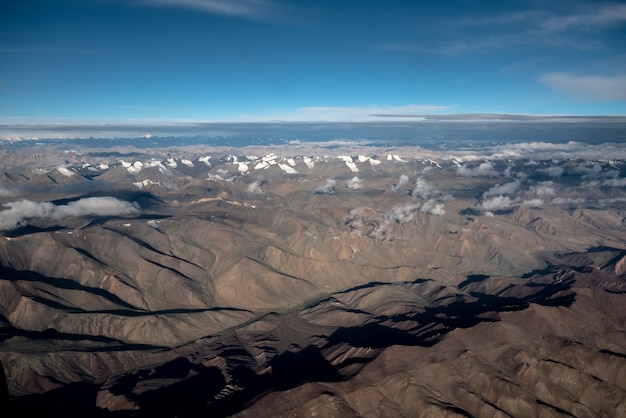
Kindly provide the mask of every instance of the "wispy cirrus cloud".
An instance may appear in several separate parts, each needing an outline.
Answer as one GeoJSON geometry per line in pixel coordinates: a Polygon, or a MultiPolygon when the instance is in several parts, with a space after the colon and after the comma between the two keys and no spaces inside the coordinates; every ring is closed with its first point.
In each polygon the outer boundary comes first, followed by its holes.
{"type": "Polygon", "coordinates": [[[615,26],[626,21],[626,4],[609,4],[602,7],[592,7],[585,11],[566,15],[556,16],[549,16],[540,20],[540,27],[547,31],[553,32],[574,29],[578,30],[583,29],[603,29],[615,26]]]}
{"type": "Polygon", "coordinates": [[[428,29],[427,35],[422,39],[404,40],[393,42],[383,42],[376,45],[377,49],[390,51],[451,56],[472,53],[486,53],[511,49],[516,47],[565,48],[576,50],[601,50],[606,48],[605,39],[599,36],[606,31],[626,23],[626,5],[617,3],[601,5],[590,3],[577,8],[568,6],[562,10],[533,9],[517,10],[503,13],[454,16],[423,22],[428,29]],[[441,35],[433,38],[433,33],[441,35]]]}
{"type": "Polygon", "coordinates": [[[596,29],[604,29],[612,27],[626,21],[626,5],[617,3],[609,4],[599,7],[595,3],[577,10],[573,8],[562,13],[538,9],[532,10],[520,10],[499,14],[480,16],[472,16],[458,19],[451,25],[455,27],[510,27],[516,25],[523,25],[529,29],[547,32],[559,32],[569,30],[596,29]]]}
{"type": "Polygon", "coordinates": [[[271,18],[277,9],[275,4],[266,0],[144,0],[139,4],[149,6],[153,6],[172,7],[190,9],[206,13],[253,19],[258,19],[263,20],[271,18]]]}
{"type": "Polygon", "coordinates": [[[55,46],[24,47],[8,47],[0,44],[0,54],[65,54],[88,55],[98,54],[101,52],[97,51],[69,47],[55,46]]]}
{"type": "Polygon", "coordinates": [[[586,99],[605,102],[626,100],[626,75],[613,77],[607,76],[580,76],[563,73],[548,73],[540,77],[539,81],[543,84],[559,92],[569,95],[586,99]]]}

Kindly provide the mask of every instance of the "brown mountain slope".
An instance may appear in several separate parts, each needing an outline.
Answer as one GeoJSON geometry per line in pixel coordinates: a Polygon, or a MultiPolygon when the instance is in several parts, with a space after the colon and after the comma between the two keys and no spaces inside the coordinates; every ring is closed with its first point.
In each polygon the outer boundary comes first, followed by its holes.
{"type": "Polygon", "coordinates": [[[15,415],[64,416],[276,416],[427,416],[438,415],[493,416],[615,416],[624,413],[625,250],[626,234],[622,187],[602,186],[601,180],[617,174],[608,170],[587,197],[579,173],[549,180],[522,161],[491,163],[488,175],[473,175],[481,163],[468,164],[464,171],[448,159],[435,166],[407,157],[373,166],[364,159],[356,172],[342,160],[320,156],[312,169],[302,159],[268,158],[276,163],[257,172],[244,156],[210,160],[212,165],[176,166],[157,152],[133,155],[133,162],[108,160],[111,167],[91,170],[100,160],[73,162],[65,168],[91,172],[78,183],[51,185],[16,175],[32,167],[14,168],[2,183],[13,191],[1,196],[0,277],[0,354],[15,415]],[[114,198],[115,207],[136,202],[133,211],[105,213],[93,207],[93,197],[114,198]]]}

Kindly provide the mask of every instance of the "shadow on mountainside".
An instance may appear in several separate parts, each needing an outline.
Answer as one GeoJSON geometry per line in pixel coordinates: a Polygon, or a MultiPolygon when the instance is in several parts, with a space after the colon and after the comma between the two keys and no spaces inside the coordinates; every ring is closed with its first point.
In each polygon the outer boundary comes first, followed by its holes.
{"type": "MultiPolygon", "coordinates": [[[[312,325],[314,330],[307,336],[323,342],[302,347],[292,342],[290,350],[274,355],[264,365],[258,366],[246,345],[237,339],[224,343],[210,353],[211,357],[221,356],[227,360],[228,366],[223,370],[214,366],[207,366],[182,357],[155,367],[147,368],[112,377],[104,384],[100,382],[70,384],[43,394],[23,396],[12,400],[10,404],[14,416],[81,417],[168,417],[227,416],[241,410],[260,396],[270,391],[291,389],[307,382],[334,382],[347,379],[359,371],[345,372],[347,366],[361,366],[369,362],[382,350],[393,345],[433,346],[447,333],[457,328],[468,328],[484,321],[498,321],[498,312],[524,310],[532,303],[548,306],[571,306],[576,295],[571,288],[573,281],[563,281],[544,284],[530,283],[519,286],[520,297],[490,295],[473,291],[463,299],[441,306],[427,307],[419,311],[393,315],[380,315],[360,326],[330,328],[312,325]],[[96,404],[96,396],[102,389],[138,409],[114,412],[98,408],[96,404]],[[341,346],[366,348],[373,352],[372,357],[353,355],[333,364],[323,354],[341,346]]],[[[471,276],[466,282],[478,282],[486,278],[482,276],[471,276]]],[[[321,300],[316,305],[324,304],[326,300],[321,300]]]]}

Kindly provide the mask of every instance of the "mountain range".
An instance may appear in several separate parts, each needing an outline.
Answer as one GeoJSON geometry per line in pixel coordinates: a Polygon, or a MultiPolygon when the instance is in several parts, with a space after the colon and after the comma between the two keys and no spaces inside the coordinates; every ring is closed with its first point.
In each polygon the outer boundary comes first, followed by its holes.
{"type": "Polygon", "coordinates": [[[577,142],[561,145],[534,143],[455,150],[342,142],[235,147],[200,145],[158,148],[123,146],[98,148],[67,142],[30,147],[6,143],[0,150],[0,357],[7,383],[6,409],[16,416],[188,417],[199,416],[626,416],[626,167],[618,146],[592,147],[577,142]]]}

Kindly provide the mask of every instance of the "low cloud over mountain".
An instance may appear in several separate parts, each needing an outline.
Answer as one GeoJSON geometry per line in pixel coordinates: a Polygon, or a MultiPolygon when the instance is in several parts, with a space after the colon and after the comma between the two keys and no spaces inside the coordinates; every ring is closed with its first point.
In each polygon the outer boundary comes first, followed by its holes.
{"type": "Polygon", "coordinates": [[[45,221],[60,221],[68,217],[93,216],[99,217],[108,216],[135,215],[140,212],[138,205],[127,202],[111,197],[91,197],[81,199],[62,205],[56,205],[50,202],[37,202],[29,200],[22,200],[3,204],[0,211],[0,230],[10,230],[22,226],[27,222],[42,220],[45,221]]]}

